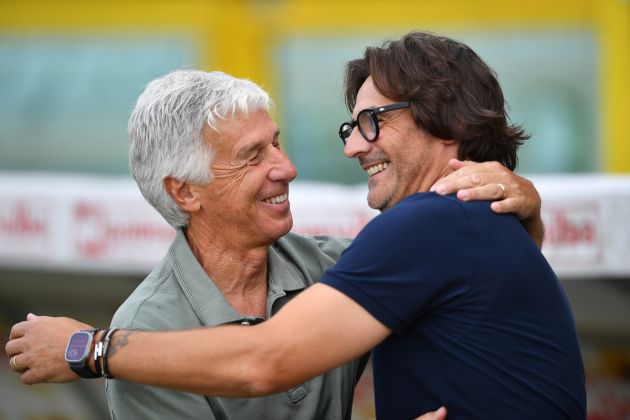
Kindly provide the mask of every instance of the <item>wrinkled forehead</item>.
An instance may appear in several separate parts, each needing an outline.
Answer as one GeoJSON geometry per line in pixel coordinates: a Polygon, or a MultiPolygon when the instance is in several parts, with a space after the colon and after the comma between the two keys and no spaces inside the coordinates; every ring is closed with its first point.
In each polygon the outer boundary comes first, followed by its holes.
{"type": "Polygon", "coordinates": [[[251,109],[247,112],[234,112],[231,117],[219,120],[216,129],[205,123],[202,132],[203,138],[214,148],[221,146],[237,147],[246,144],[275,138],[278,127],[267,110],[261,108],[257,109],[251,109]]]}

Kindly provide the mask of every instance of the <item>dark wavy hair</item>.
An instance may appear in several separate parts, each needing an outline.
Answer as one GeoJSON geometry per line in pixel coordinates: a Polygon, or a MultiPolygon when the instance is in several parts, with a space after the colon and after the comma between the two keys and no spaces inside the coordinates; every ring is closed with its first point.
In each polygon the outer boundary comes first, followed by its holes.
{"type": "Polygon", "coordinates": [[[517,148],[529,137],[520,126],[511,123],[505,109],[505,101],[495,73],[474,51],[464,44],[446,37],[423,32],[411,32],[398,40],[385,42],[382,47],[367,47],[363,58],[350,61],[346,66],[345,77],[345,100],[350,113],[354,108],[358,91],[370,75],[376,88],[383,95],[395,101],[409,101],[412,115],[418,126],[437,138],[459,140],[459,158],[480,161],[496,160],[512,170],[518,165],[517,148]]]}

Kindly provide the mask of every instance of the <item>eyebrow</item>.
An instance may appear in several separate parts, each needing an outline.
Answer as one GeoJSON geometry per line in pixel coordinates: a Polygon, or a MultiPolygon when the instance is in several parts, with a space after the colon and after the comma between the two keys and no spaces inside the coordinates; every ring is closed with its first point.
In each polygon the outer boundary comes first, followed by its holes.
{"type": "MultiPolygon", "coordinates": [[[[238,159],[244,158],[253,152],[257,150],[262,148],[266,143],[266,141],[261,139],[256,141],[252,144],[238,151],[236,157],[238,159]]],[[[274,134],[273,140],[276,141],[279,137],[280,133],[280,129],[277,129],[274,134]]]]}
{"type": "MultiPolygon", "coordinates": [[[[377,109],[383,106],[383,105],[378,106],[376,105],[371,105],[373,106],[369,106],[361,108],[357,113],[357,114],[364,110],[369,109],[377,109]]],[[[356,120],[352,114],[351,115],[350,114],[351,118],[353,121],[357,121],[356,120]]]]}

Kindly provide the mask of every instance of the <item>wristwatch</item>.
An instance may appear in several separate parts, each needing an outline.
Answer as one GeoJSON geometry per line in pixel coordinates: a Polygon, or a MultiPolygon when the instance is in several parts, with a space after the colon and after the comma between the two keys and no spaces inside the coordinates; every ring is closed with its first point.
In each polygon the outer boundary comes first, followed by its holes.
{"type": "Polygon", "coordinates": [[[88,330],[83,330],[73,333],[68,342],[65,354],[65,359],[68,363],[70,368],[78,375],[84,378],[97,378],[102,376],[90,370],[89,364],[88,364],[91,352],[94,335],[100,329],[96,328],[88,330]]]}

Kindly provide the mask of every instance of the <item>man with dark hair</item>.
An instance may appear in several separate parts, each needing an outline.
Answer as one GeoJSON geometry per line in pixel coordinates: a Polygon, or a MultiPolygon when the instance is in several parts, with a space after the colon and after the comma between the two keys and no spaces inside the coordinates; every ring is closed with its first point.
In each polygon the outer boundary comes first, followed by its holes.
{"type": "Polygon", "coordinates": [[[520,127],[508,124],[503,95],[495,74],[470,48],[454,40],[425,33],[413,33],[399,41],[390,42],[382,48],[367,47],[363,58],[351,61],[346,65],[345,98],[350,113],[355,108],[357,95],[369,75],[377,90],[389,99],[408,100],[410,111],[416,124],[435,137],[442,139],[458,139],[458,158],[479,161],[498,161],[513,171],[517,165],[517,149],[527,137],[520,127]],[[397,67],[390,63],[401,63],[397,67]]]}
{"type": "MultiPolygon", "coordinates": [[[[377,417],[408,419],[442,406],[448,407],[449,418],[585,418],[585,401],[583,367],[571,310],[559,282],[537,247],[514,216],[493,214],[488,202],[461,202],[453,196],[440,196],[428,190],[451,172],[449,161],[454,158],[495,159],[515,167],[517,146],[527,137],[507,120],[502,93],[492,71],[467,46],[446,38],[423,33],[413,33],[378,48],[367,48],[364,58],[349,63],[346,76],[347,102],[354,118],[339,128],[346,156],[356,158],[369,177],[368,204],[384,212],[370,222],[344,253],[338,263],[324,274],[322,281],[297,296],[268,321],[249,327],[232,326],[176,332],[152,333],[126,330],[97,335],[98,342],[110,339],[109,352],[97,352],[90,367],[107,366],[115,378],[211,395],[238,396],[264,395],[286,389],[356,357],[373,348],[377,417]]],[[[32,316],[30,321],[15,325],[6,353],[19,356],[28,382],[73,380],[59,358],[60,349],[72,332],[86,326],[71,320],[32,316]],[[46,346],[35,338],[46,337],[46,346]]]]}

